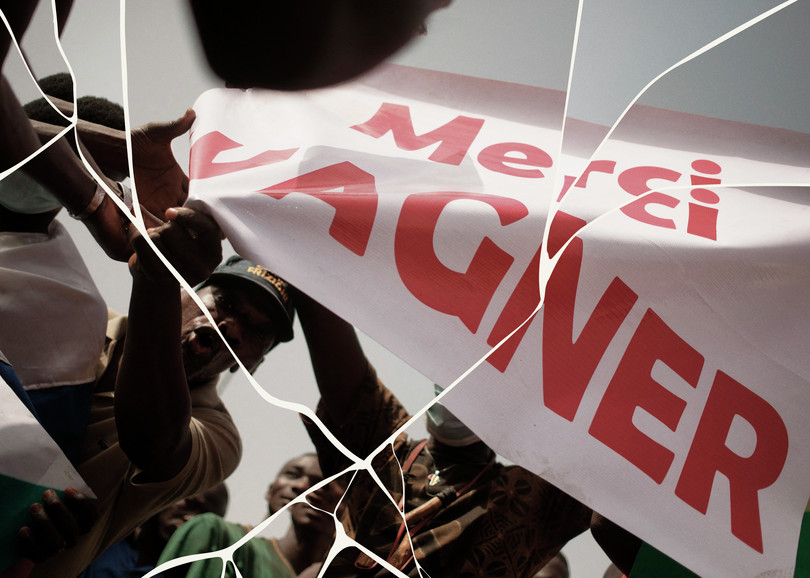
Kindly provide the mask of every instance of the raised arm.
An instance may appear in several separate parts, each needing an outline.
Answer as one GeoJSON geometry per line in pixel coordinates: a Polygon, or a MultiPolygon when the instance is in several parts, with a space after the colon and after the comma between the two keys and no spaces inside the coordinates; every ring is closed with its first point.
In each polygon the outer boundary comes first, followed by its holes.
{"type": "Polygon", "coordinates": [[[357,338],[354,328],[348,323],[302,292],[296,291],[294,300],[307,343],[314,372],[323,401],[323,405],[333,423],[339,424],[350,412],[356,392],[368,370],[368,362],[357,338]]]}
{"type": "MultiPolygon", "coordinates": [[[[120,445],[129,458],[151,480],[169,479],[182,469],[192,451],[189,429],[191,405],[181,346],[181,310],[179,285],[142,237],[133,232],[132,241],[135,252],[129,263],[133,281],[126,340],[115,389],[115,413],[120,445]]],[[[194,285],[206,279],[221,259],[221,232],[212,217],[188,208],[177,208],[166,211],[167,223],[150,231],[150,237],[190,284],[194,285]]]]}
{"type": "MultiPolygon", "coordinates": [[[[113,202],[101,194],[103,190],[65,140],[61,139],[25,164],[25,171],[53,194],[74,215],[85,215],[84,222],[99,244],[111,258],[127,261],[132,251],[126,235],[122,231],[122,216],[113,202]]],[[[182,204],[187,194],[187,179],[171,154],[170,143],[173,138],[187,131],[194,119],[193,112],[187,111],[183,117],[171,123],[152,124],[133,132],[133,153],[135,157],[135,179],[142,197],[142,203],[154,214],[161,218],[165,209],[182,204]]],[[[0,79],[0,170],[5,170],[25,160],[40,148],[40,142],[24,111],[6,78],[0,79]]],[[[0,6],[17,39],[22,39],[39,0],[0,0],[0,6]]],[[[55,4],[60,35],[66,22],[73,0],[57,0],[55,4]]],[[[11,48],[11,38],[4,29],[0,34],[0,64],[4,63],[11,48]]],[[[111,190],[116,191],[116,184],[106,177],[94,165],[94,170],[111,190]]]]}

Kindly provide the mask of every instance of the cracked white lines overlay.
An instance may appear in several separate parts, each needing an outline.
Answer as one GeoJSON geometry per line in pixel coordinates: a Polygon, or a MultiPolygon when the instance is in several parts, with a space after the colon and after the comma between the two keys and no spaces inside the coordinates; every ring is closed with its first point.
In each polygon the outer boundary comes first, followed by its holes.
{"type": "MultiPolygon", "coordinates": [[[[10,47],[8,58],[14,50],[19,55],[28,74],[50,106],[70,124],[26,158],[11,167],[0,172],[0,179],[4,178],[22,167],[55,143],[74,127],[77,122],[77,116],[75,104],[77,91],[75,85],[75,79],[69,62],[64,53],[57,31],[55,12],[55,5],[52,0],[54,38],[65,65],[67,66],[74,84],[73,104],[74,108],[72,116],[68,117],[53,104],[39,88],[28,61],[4,13],[0,9],[0,16],[13,45],[13,51],[10,47]]],[[[85,165],[99,182],[98,177],[87,164],[86,159],[82,158],[85,165]]]]}
{"type": "MultiPolygon", "coordinates": [[[[542,250],[539,280],[541,298],[535,310],[529,317],[450,384],[432,403],[438,402],[482,363],[517,331],[537,314],[543,305],[546,284],[556,264],[572,239],[567,240],[552,259],[548,254],[548,237],[550,225],[566,197],[559,200],[552,196],[543,234],[543,245],[546,249],[542,250]]],[[[775,12],[796,1],[792,0],[781,5],[738,27],[683,59],[662,73],[650,82],[627,107],[611,128],[603,143],[609,139],[616,127],[632,106],[648,88],[668,72],[689,61],[715,46],[739,33],[775,12]]],[[[428,404],[412,415],[411,419],[392,435],[364,460],[348,454],[344,447],[339,449],[355,462],[349,469],[364,469],[371,475],[393,503],[395,502],[371,467],[371,460],[391,444],[396,437],[416,420],[420,419],[428,409],[428,404]]],[[[353,545],[373,558],[396,576],[404,575],[361,545],[346,536],[338,520],[336,519],[336,539],[321,572],[321,576],[328,564],[341,549],[353,545]]],[[[197,559],[219,556],[223,561],[223,574],[225,561],[230,560],[233,552],[248,540],[259,533],[275,518],[275,516],[258,526],[241,540],[227,549],[204,555],[186,557],[172,561],[171,566],[177,565],[197,559]]],[[[240,367],[258,394],[268,402],[283,408],[301,412],[306,409],[283,401],[268,394],[247,372],[240,362],[240,367]]],[[[579,2],[572,53],[569,87],[575,64],[575,56],[583,1],[579,2]]],[[[622,207],[617,206],[588,223],[586,229],[622,207]]],[[[314,420],[333,444],[337,442],[323,425],[314,420]]],[[[563,118],[563,128],[558,155],[562,155],[562,144],[565,137],[565,126],[566,114],[563,118]]],[[[669,187],[658,187],[657,190],[674,190],[688,188],[688,186],[673,186],[669,187]]],[[[558,190],[559,171],[555,171],[554,191],[558,190]]],[[[724,187],[741,186],[741,184],[722,183],[724,187]]],[[[303,411],[312,419],[311,412],[303,411]]],[[[311,489],[321,487],[326,481],[311,489]]],[[[184,284],[187,291],[191,289],[184,284]]],[[[598,153],[599,147],[592,156],[598,153]]],[[[171,567],[165,564],[162,568],[171,567]]],[[[568,103],[566,96],[566,112],[568,103]]]]}
{"type": "MultiPolygon", "coordinates": [[[[539,310],[542,305],[545,285],[559,257],[565,251],[570,240],[561,248],[557,252],[554,259],[550,258],[547,253],[548,249],[547,239],[549,226],[553,220],[554,216],[566,198],[570,199],[569,195],[574,194],[575,190],[571,189],[565,197],[560,202],[556,202],[553,197],[544,230],[543,240],[546,250],[542,252],[541,260],[540,275],[538,281],[541,288],[541,300],[535,311],[521,326],[530,321],[539,310]]],[[[242,371],[246,374],[249,380],[258,394],[264,398],[268,402],[291,411],[301,411],[302,407],[293,404],[289,404],[268,394],[254,381],[252,377],[248,375],[243,366],[242,371]]],[[[473,365],[453,382],[437,400],[444,396],[472,371],[482,363],[491,353],[499,348],[510,336],[506,336],[499,344],[495,345],[489,353],[473,365]]],[[[122,54],[122,66],[124,73],[124,93],[126,117],[127,121],[127,129],[129,129],[129,108],[127,100],[126,73],[126,63],[122,54]]],[[[135,204],[136,206],[136,214],[133,223],[142,228],[143,224],[138,205],[136,193],[133,185],[133,195],[136,200],[135,204]]],[[[122,0],[121,4],[122,8],[121,15],[121,43],[122,51],[125,50],[124,33],[124,3],[122,0]]],[[[370,470],[369,466],[371,457],[364,460],[360,460],[355,457],[351,457],[355,461],[354,468],[364,467],[370,470]]],[[[595,219],[589,222],[585,227],[589,227],[594,223],[604,218],[609,214],[614,212],[621,207],[617,206],[604,213],[595,219]]],[[[771,14],[776,10],[781,9],[795,2],[795,0],[791,2],[786,2],[754,20],[760,20],[771,14]]],[[[655,191],[675,190],[689,188],[686,184],[682,186],[655,187],[655,191]]],[[[344,539],[348,541],[346,537],[341,535],[342,528],[339,523],[335,525],[338,529],[338,537],[336,541],[336,547],[339,543],[343,543],[344,539]]],[[[645,90],[668,71],[688,61],[688,59],[684,59],[660,75],[655,79],[649,83],[645,90]]],[[[745,182],[736,184],[726,183],[719,185],[713,185],[713,187],[722,188],[720,187],[746,186],[745,182]]],[[[779,186],[791,186],[808,187],[807,183],[786,184],[780,181],[779,186]]],[[[121,210],[125,210],[116,195],[111,195],[114,202],[116,202],[121,210]]],[[[612,133],[621,119],[620,117],[613,126],[610,133],[602,142],[604,143],[612,133]]],[[[414,415],[414,419],[424,414],[425,407],[414,415]]],[[[181,281],[181,283],[188,292],[191,288],[185,282],[181,281]]],[[[622,119],[627,111],[638,98],[638,96],[627,108],[622,115],[622,119]]],[[[760,183],[749,183],[750,186],[765,186],[760,183]]],[[[559,173],[555,171],[555,180],[559,180],[559,173]]],[[[326,429],[322,427],[321,428],[328,437],[330,435],[326,429]]],[[[130,145],[129,138],[129,130],[127,130],[127,135],[128,145],[130,145]]],[[[213,553],[202,557],[212,557],[217,553],[213,553]]],[[[556,181],[553,190],[559,190],[556,181]]],[[[579,10],[582,11],[583,1],[579,5],[579,10]]],[[[755,23],[750,21],[745,26],[749,26],[755,23]]],[[[133,168],[131,164],[132,160],[130,154],[130,169],[133,168]]],[[[0,177],[4,176],[9,171],[5,171],[0,177]]],[[[576,234],[579,235],[585,229],[582,229],[576,234]]],[[[509,335],[511,335],[520,328],[518,327],[509,335]]],[[[736,33],[740,31],[739,28],[732,32],[736,33]]],[[[75,110],[72,122],[75,122],[75,110]]],[[[719,37],[712,45],[719,42],[719,37]]],[[[633,197],[633,202],[640,197],[633,197]]],[[[573,57],[572,55],[571,65],[573,68],[573,57]]],[[[229,547],[228,551],[232,554],[232,549],[229,547]]],[[[592,158],[597,154],[594,151],[592,158]]],[[[576,41],[574,47],[574,53],[576,48],[576,41]]],[[[703,49],[707,50],[709,45],[703,49]]],[[[191,291],[191,295],[194,296],[193,291],[191,291]]],[[[690,56],[695,57],[696,53],[690,56]]],[[[569,76],[569,86],[570,84],[570,74],[569,76]]],[[[566,109],[567,107],[567,97],[566,99],[566,109]]],[[[68,126],[65,130],[70,130],[68,126]]],[[[110,190],[106,192],[110,195],[110,190]]],[[[200,309],[205,311],[205,307],[200,309]]],[[[373,470],[370,474],[374,475],[373,470]]],[[[199,300],[196,300],[199,306],[199,300]]],[[[579,26],[576,27],[578,32],[579,26]]],[[[460,2],[464,0],[456,0],[460,2]]],[[[139,228],[143,234],[143,230],[139,228]]],[[[639,92],[639,97],[642,95],[639,92]]],[[[643,196],[650,194],[646,193],[643,196]]],[[[166,263],[165,258],[163,263],[166,263]]],[[[332,552],[330,556],[334,555],[332,552]]],[[[131,150],[130,146],[127,147],[131,150]]],[[[15,170],[13,168],[9,170],[15,170]]],[[[562,138],[560,142],[562,143],[562,138]]],[[[74,89],[75,91],[75,82],[74,89]]]]}
{"type": "MultiPolygon", "coordinates": [[[[599,145],[590,156],[588,162],[592,161],[600,151],[633,106],[656,82],[667,74],[720,44],[743,32],[752,26],[792,4],[798,0],[789,0],[751,19],[688,55],[659,74],[649,82],[626,107],[611,127],[599,145]]],[[[548,238],[550,227],[558,210],[573,191],[571,188],[560,200],[552,195],[549,207],[548,217],[545,226],[541,256],[539,281],[541,293],[541,299],[535,314],[542,306],[547,282],[557,262],[573,238],[567,240],[552,259],[548,254],[548,238]]],[[[676,190],[692,188],[692,184],[679,186],[658,187],[613,208],[585,225],[577,234],[637,199],[646,197],[658,190],[676,190]]],[[[751,185],[743,183],[724,183],[715,185],[713,187],[737,188],[751,185]]],[[[563,126],[557,158],[561,158],[564,139],[566,115],[563,120],[563,126]]],[[[559,183],[560,172],[555,170],[553,191],[560,190],[559,183]]],[[[571,76],[568,81],[573,77],[574,63],[577,44],[575,39],[571,61],[571,76]]],[[[780,182],[776,186],[810,186],[808,183],[785,184],[780,182]]],[[[582,5],[585,0],[580,0],[577,28],[577,39],[582,5]]],[[[571,92],[566,92],[566,111],[568,106],[568,97],[571,92]]],[[[576,176],[575,182],[582,176],[584,172],[576,176]]],[[[769,186],[760,184],[755,186],[769,186]]]]}

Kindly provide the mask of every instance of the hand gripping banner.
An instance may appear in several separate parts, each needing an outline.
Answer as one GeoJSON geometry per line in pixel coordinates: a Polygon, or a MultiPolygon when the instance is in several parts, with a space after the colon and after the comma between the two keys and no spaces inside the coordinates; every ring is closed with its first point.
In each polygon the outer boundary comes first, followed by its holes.
{"type": "Polygon", "coordinates": [[[486,356],[445,399],[450,408],[499,453],[530,469],[702,575],[792,575],[800,524],[810,491],[810,438],[805,423],[810,404],[810,307],[810,226],[810,135],[642,107],[633,107],[603,144],[608,128],[563,118],[565,95],[555,91],[390,65],[357,83],[300,94],[215,89],[198,98],[190,159],[191,205],[212,213],[238,252],[278,273],[370,335],[440,385],[449,385],[486,356]]]}

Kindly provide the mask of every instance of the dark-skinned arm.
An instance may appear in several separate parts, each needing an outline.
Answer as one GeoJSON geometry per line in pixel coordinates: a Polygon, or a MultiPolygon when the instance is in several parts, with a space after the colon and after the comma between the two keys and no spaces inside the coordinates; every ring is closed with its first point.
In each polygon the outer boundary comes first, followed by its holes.
{"type": "MultiPolygon", "coordinates": [[[[180,290],[177,282],[141,236],[136,232],[131,234],[134,253],[129,262],[133,283],[126,338],[115,390],[115,413],[120,445],[131,461],[142,470],[145,481],[169,480],[185,466],[191,451],[189,426],[191,415],[191,401],[182,359],[180,290]]],[[[188,208],[176,208],[165,211],[168,222],[149,231],[150,238],[190,284],[194,285],[206,279],[221,259],[221,232],[212,217],[188,208]]]]}
{"type": "MultiPolygon", "coordinates": [[[[170,123],[153,123],[133,132],[132,137],[135,166],[135,179],[144,204],[152,214],[162,218],[164,209],[182,204],[186,198],[188,180],[172,155],[170,145],[172,139],[188,131],[194,119],[193,111],[188,111],[179,119],[170,123]]],[[[25,171],[53,194],[71,213],[80,214],[94,199],[97,186],[96,181],[63,137],[25,164],[25,171]]],[[[0,77],[0,170],[4,170],[25,160],[40,148],[39,140],[15,94],[5,77],[0,77]]],[[[92,215],[83,221],[98,243],[111,258],[125,262],[132,253],[132,248],[122,230],[122,216],[114,203],[105,196],[102,203],[92,215]]],[[[39,0],[0,0],[0,6],[16,38],[21,39],[30,22],[39,0]]],[[[57,0],[55,4],[59,35],[61,34],[72,6],[73,0],[57,0]]],[[[0,66],[4,63],[11,48],[11,37],[4,32],[0,36],[0,66]]],[[[115,191],[115,183],[103,175],[92,159],[87,158],[94,170],[111,190],[115,191]]]]}
{"type": "Polygon", "coordinates": [[[345,417],[350,414],[357,391],[365,376],[368,368],[368,362],[358,340],[353,326],[302,292],[295,291],[294,300],[307,343],[314,372],[323,401],[323,406],[333,423],[340,425],[345,417]]]}

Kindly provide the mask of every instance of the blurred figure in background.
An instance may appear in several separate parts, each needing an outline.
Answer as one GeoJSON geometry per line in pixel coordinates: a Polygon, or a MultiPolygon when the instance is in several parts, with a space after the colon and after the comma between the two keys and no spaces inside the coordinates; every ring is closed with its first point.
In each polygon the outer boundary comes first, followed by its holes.
{"type": "Polygon", "coordinates": [[[140,578],[156,566],[158,558],[171,537],[182,525],[200,514],[211,513],[218,516],[224,516],[229,500],[227,487],[224,482],[212,488],[176,502],[153,516],[124,539],[110,547],[93,563],[80,574],[78,578],[140,578]]]}
{"type": "MultiPolygon", "coordinates": [[[[253,538],[235,551],[233,559],[241,574],[253,578],[272,578],[315,577],[334,539],[335,523],[332,514],[346,486],[336,481],[310,494],[307,498],[315,507],[300,502],[289,508],[291,524],[285,535],[280,538],[253,538]]],[[[216,515],[203,515],[192,520],[175,533],[160,557],[160,563],[190,554],[213,552],[231,546],[250,531],[252,527],[228,522],[216,515]]],[[[323,479],[316,455],[312,453],[299,456],[286,463],[269,487],[265,497],[268,504],[268,517],[279,511],[287,504],[323,479]]],[[[172,569],[166,572],[170,577],[202,578],[221,575],[222,563],[221,558],[212,558],[172,569]]],[[[225,576],[231,578],[235,575],[229,563],[225,576]]]]}

